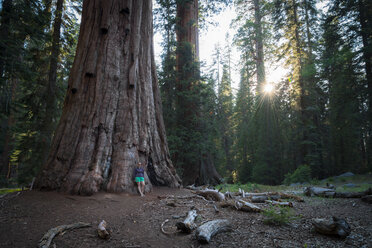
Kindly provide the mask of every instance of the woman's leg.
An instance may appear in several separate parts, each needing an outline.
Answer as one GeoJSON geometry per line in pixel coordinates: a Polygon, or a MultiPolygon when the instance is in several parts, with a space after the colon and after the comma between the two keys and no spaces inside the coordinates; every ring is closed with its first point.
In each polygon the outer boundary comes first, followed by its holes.
{"type": "Polygon", "coordinates": [[[139,183],[141,183],[141,187],[142,191],[141,191],[144,196],[145,190],[145,182],[143,181],[141,182],[139,183]]]}
{"type": "Polygon", "coordinates": [[[143,195],[141,188],[143,188],[141,186],[141,182],[137,182],[138,190],[141,196],[143,195]]]}

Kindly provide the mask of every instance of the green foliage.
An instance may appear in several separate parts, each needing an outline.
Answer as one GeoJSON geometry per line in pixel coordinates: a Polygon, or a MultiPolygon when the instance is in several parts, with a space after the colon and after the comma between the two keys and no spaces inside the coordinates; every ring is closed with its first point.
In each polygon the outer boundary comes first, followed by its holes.
{"type": "Polygon", "coordinates": [[[310,166],[306,165],[300,165],[293,173],[289,173],[285,175],[285,178],[283,182],[284,184],[288,185],[292,183],[298,183],[310,182],[311,180],[311,170],[310,166]]]}
{"type": "Polygon", "coordinates": [[[294,214],[294,212],[291,208],[287,207],[277,206],[279,207],[271,206],[269,208],[264,210],[262,213],[266,218],[262,221],[266,224],[271,225],[283,225],[288,224],[293,221],[299,218],[294,214]]]}
{"type": "MultiPolygon", "coordinates": [[[[55,90],[56,94],[53,100],[56,105],[52,112],[48,112],[49,107],[46,99],[49,94],[48,90],[49,68],[51,55],[53,30],[51,28],[55,17],[53,15],[55,8],[53,1],[9,1],[12,3],[9,15],[8,29],[4,30],[4,19],[0,19],[0,27],[1,31],[0,44],[6,53],[0,53],[0,60],[6,62],[1,66],[0,77],[0,119],[1,129],[5,131],[0,133],[0,156],[9,158],[0,167],[1,173],[9,174],[10,178],[5,179],[10,182],[15,180],[24,185],[28,184],[38,172],[48,152],[52,134],[60,116],[69,73],[75,53],[79,29],[79,23],[78,18],[81,13],[82,1],[78,0],[66,0],[62,19],[60,43],[60,54],[58,58],[57,79],[55,90]],[[9,162],[11,171],[7,171],[9,162]],[[6,171],[1,167],[6,166],[6,171]],[[46,130],[46,126],[51,127],[46,130]],[[4,140],[9,140],[8,144],[4,140]]],[[[1,15],[6,14],[1,9],[1,15]]]]}
{"type": "Polygon", "coordinates": [[[21,191],[23,190],[20,188],[0,188],[0,195],[11,193],[21,191]]]}

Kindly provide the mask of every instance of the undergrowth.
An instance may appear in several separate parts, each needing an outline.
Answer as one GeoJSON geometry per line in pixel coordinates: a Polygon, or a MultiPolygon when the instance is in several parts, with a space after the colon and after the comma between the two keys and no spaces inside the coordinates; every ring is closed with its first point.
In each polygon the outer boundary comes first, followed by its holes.
{"type": "Polygon", "coordinates": [[[266,224],[271,225],[283,225],[288,224],[293,221],[299,218],[299,217],[295,215],[294,211],[288,207],[279,206],[277,207],[270,205],[269,209],[265,209],[262,213],[266,218],[262,221],[266,224]]]}
{"type": "Polygon", "coordinates": [[[20,191],[23,189],[19,188],[10,188],[12,189],[8,188],[3,188],[1,189],[0,190],[0,195],[1,195],[14,192],[20,191]]]}

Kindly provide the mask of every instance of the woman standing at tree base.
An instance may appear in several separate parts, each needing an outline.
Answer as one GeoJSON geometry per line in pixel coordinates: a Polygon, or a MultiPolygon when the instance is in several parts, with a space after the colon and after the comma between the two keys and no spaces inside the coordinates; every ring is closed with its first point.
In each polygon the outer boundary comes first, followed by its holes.
{"type": "Polygon", "coordinates": [[[144,170],[143,166],[141,162],[139,162],[136,169],[135,170],[135,181],[137,184],[138,190],[141,196],[144,196],[145,185],[144,178],[144,170]]]}

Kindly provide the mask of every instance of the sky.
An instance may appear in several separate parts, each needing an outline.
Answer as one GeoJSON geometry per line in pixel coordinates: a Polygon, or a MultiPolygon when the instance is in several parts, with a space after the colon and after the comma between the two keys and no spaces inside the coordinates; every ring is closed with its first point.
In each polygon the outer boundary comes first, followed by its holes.
{"type": "MultiPolygon", "coordinates": [[[[229,43],[232,44],[232,39],[236,32],[236,30],[229,28],[232,21],[236,16],[235,10],[233,6],[227,8],[219,14],[213,17],[213,21],[218,24],[215,26],[210,26],[205,30],[199,30],[199,51],[200,61],[205,63],[207,68],[212,64],[213,58],[213,54],[215,51],[215,47],[217,43],[223,48],[226,43],[226,34],[229,33],[229,43]]],[[[232,87],[234,92],[237,93],[240,78],[239,73],[239,53],[233,45],[232,50],[232,87]]],[[[270,68],[268,64],[265,64],[266,68],[266,74],[267,82],[271,83],[275,83],[279,82],[282,77],[284,77],[287,71],[286,69],[282,67],[277,65],[270,68]]],[[[155,47],[155,53],[157,64],[160,65],[160,55],[162,50],[160,45],[162,37],[161,37],[160,33],[155,33],[154,37],[155,47]]],[[[222,73],[220,75],[222,78],[222,73]]]]}

